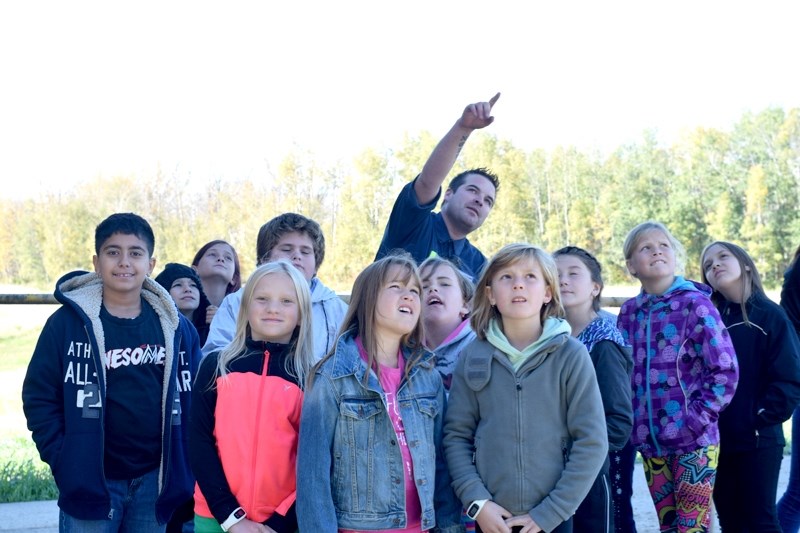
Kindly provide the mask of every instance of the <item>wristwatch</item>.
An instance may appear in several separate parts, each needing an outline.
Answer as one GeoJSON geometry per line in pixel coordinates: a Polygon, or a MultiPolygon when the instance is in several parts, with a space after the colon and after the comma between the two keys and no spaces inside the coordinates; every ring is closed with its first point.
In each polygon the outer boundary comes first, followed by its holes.
{"type": "Polygon", "coordinates": [[[483,500],[477,500],[473,501],[467,509],[466,514],[469,519],[475,520],[485,504],[490,500],[485,499],[483,500]]]}
{"type": "Polygon", "coordinates": [[[221,529],[226,532],[233,526],[238,523],[246,517],[246,513],[244,509],[240,507],[238,507],[231,513],[225,521],[220,524],[221,529]]]}

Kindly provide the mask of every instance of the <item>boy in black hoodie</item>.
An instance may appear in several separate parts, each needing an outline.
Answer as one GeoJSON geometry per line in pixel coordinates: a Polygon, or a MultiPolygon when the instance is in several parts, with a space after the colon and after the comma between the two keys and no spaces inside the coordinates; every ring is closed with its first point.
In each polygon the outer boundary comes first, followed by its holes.
{"type": "Polygon", "coordinates": [[[168,292],[148,277],[155,266],[153,231],[145,219],[132,213],[113,214],[98,225],[95,232],[94,273],[76,271],[63,276],[56,285],[55,296],[64,305],[49,318],[40,335],[23,384],[23,409],[42,460],[49,464],[59,489],[60,531],[115,531],[160,532],[178,505],[191,497],[194,482],[185,452],[192,380],[201,356],[197,332],[177,310],[168,292]]]}

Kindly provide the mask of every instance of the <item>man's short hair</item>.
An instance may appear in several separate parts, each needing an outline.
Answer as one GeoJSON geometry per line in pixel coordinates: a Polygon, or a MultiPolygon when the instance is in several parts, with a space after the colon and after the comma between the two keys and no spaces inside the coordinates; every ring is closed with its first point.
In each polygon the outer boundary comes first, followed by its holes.
{"type": "Polygon", "coordinates": [[[449,183],[447,188],[455,192],[465,181],[468,175],[475,174],[482,176],[491,182],[494,187],[496,192],[499,190],[499,184],[500,184],[498,176],[488,169],[483,167],[471,169],[463,172],[454,177],[449,183]]]}
{"type": "Polygon", "coordinates": [[[261,227],[258,234],[256,256],[259,264],[266,262],[268,256],[284,235],[293,232],[305,234],[311,239],[315,258],[315,268],[319,269],[324,259],[325,253],[325,239],[321,228],[317,222],[304,216],[289,212],[275,217],[261,227]]]}
{"type": "Polygon", "coordinates": [[[133,235],[145,242],[150,257],[153,257],[155,241],[153,230],[147,221],[142,217],[133,213],[117,213],[109,216],[98,225],[95,230],[95,253],[99,255],[102,246],[113,234],[133,235]]]}

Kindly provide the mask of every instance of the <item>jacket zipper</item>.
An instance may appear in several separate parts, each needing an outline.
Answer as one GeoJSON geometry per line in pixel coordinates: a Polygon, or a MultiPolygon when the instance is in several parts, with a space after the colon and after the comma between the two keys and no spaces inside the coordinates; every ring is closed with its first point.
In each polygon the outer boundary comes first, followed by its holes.
{"type": "Polygon", "coordinates": [[[109,508],[107,516],[109,520],[113,519],[114,510],[111,504],[110,490],[106,481],[105,469],[105,465],[102,459],[105,455],[105,421],[106,403],[105,372],[102,360],[102,356],[99,352],[95,337],[89,335],[89,329],[84,322],[84,330],[92,346],[92,353],[98,352],[93,359],[98,378],[98,394],[100,394],[101,406],[100,440],[101,452],[101,471],[104,485],[109,494],[109,508]],[[101,389],[99,381],[102,375],[103,381],[103,386],[101,389]],[[100,361],[101,367],[97,368],[98,357],[100,361]]]}
{"type": "MultiPolygon", "coordinates": [[[[264,352],[264,360],[261,375],[261,379],[259,383],[258,400],[256,407],[256,417],[254,426],[253,443],[251,450],[251,471],[256,472],[256,458],[258,447],[259,436],[258,427],[258,423],[261,419],[261,411],[263,402],[263,398],[265,386],[265,379],[267,375],[270,353],[267,349],[264,352]]],[[[254,510],[256,497],[255,492],[256,476],[251,476],[250,496],[251,500],[249,508],[254,510]]]]}
{"type": "Polygon", "coordinates": [[[656,438],[657,432],[654,431],[653,423],[652,402],[652,395],[650,387],[650,374],[651,352],[650,348],[651,344],[651,319],[653,310],[652,307],[648,310],[648,315],[646,327],[646,338],[647,338],[645,359],[646,357],[646,373],[644,377],[646,389],[648,416],[648,424],[650,428],[650,434],[658,456],[661,456],[660,447],[656,438]]]}
{"type": "MultiPolygon", "coordinates": [[[[521,440],[522,434],[521,421],[523,416],[522,409],[522,394],[521,392],[522,388],[520,378],[514,375],[517,398],[517,438],[521,440]]],[[[521,441],[517,447],[516,445],[517,453],[518,472],[522,472],[524,471],[522,458],[524,446],[523,447],[521,441]]],[[[522,500],[523,486],[523,476],[518,476],[518,495],[520,495],[520,500],[522,500]]]]}
{"type": "MultiPolygon", "coordinates": [[[[175,379],[171,380],[172,371],[168,377],[165,372],[166,387],[169,389],[171,381],[174,387],[172,399],[166,407],[164,405],[162,435],[162,455],[160,463],[160,474],[159,478],[160,484],[156,502],[162,496],[168,481],[170,470],[168,466],[172,453],[171,450],[174,441],[172,413],[177,398],[178,404],[182,410],[184,406],[180,403],[180,394],[178,390],[177,383],[179,376],[180,354],[181,335],[179,325],[173,340],[173,367],[175,370],[175,379]],[[169,433],[169,440],[167,443],[167,430],[169,433]]],[[[177,416],[180,418],[180,411],[177,416]]]]}

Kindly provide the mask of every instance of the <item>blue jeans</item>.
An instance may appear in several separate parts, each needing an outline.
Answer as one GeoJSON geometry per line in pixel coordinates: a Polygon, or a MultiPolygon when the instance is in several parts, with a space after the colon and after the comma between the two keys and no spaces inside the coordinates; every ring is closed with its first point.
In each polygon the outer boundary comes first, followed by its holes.
{"type": "Polygon", "coordinates": [[[59,522],[59,533],[164,533],[166,526],[158,524],[155,514],[155,504],[158,494],[158,468],[140,477],[130,480],[107,480],[107,484],[111,498],[111,507],[110,520],[80,520],[60,511],[59,522]]]}
{"type": "Polygon", "coordinates": [[[778,516],[779,522],[784,533],[797,533],[800,528],[800,407],[795,409],[792,418],[792,431],[791,454],[790,471],[788,484],[785,492],[778,503],[778,516]]]}

